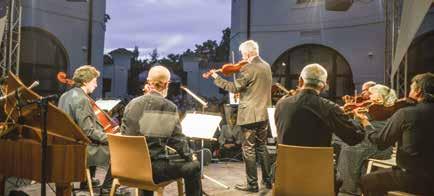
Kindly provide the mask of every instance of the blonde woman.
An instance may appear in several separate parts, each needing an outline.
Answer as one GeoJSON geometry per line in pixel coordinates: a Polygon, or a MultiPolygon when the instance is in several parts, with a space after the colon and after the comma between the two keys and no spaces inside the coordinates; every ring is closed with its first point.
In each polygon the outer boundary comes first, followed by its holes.
{"type": "MultiPolygon", "coordinates": [[[[371,158],[380,159],[389,159],[392,153],[392,148],[390,147],[385,150],[380,150],[373,144],[365,139],[361,143],[354,146],[350,146],[343,144],[339,158],[337,170],[340,178],[343,182],[339,192],[345,194],[358,195],[362,194],[359,185],[360,179],[362,174],[366,168],[364,168],[364,163],[367,159],[371,158]]],[[[386,106],[390,106],[394,104],[397,99],[395,91],[384,85],[376,84],[368,89],[370,101],[386,106]]],[[[386,121],[371,121],[373,127],[377,130],[381,130],[384,126],[386,121]]]]}

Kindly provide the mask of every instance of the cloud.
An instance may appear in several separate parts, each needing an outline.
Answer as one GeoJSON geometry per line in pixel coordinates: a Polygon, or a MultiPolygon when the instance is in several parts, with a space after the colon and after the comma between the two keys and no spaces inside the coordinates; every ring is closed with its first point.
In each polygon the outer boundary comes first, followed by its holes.
{"type": "Polygon", "coordinates": [[[107,0],[107,13],[112,17],[107,24],[106,39],[105,44],[106,48],[131,48],[136,45],[143,49],[156,48],[164,55],[171,53],[180,53],[189,48],[194,49],[194,44],[199,44],[209,39],[214,40],[220,40],[222,35],[222,30],[230,26],[230,0],[126,0],[122,1],[116,0],[107,0]]]}

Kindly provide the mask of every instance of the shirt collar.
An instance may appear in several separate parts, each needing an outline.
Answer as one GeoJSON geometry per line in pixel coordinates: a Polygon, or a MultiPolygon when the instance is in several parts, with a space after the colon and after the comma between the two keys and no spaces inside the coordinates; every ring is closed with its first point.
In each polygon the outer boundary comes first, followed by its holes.
{"type": "Polygon", "coordinates": [[[305,94],[309,94],[318,95],[317,91],[313,89],[302,89],[300,92],[300,93],[305,94]]]}

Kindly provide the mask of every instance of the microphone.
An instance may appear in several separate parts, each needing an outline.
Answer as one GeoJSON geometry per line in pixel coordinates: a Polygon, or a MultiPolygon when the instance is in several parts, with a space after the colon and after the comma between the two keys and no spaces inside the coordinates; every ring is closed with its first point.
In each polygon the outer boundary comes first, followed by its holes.
{"type": "MultiPolygon", "coordinates": [[[[18,91],[18,92],[22,90],[23,87],[19,87],[18,89],[13,91],[10,93],[8,93],[8,94],[1,97],[0,98],[0,102],[1,102],[12,96],[14,96],[17,91],[18,91]]],[[[34,81],[31,85],[26,88],[31,89],[39,85],[40,84],[39,81],[34,81]]]]}

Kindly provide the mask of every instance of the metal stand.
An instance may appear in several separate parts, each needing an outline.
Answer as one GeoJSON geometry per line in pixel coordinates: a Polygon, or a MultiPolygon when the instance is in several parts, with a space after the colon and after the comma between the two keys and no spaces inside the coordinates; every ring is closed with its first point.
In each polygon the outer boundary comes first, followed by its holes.
{"type": "MultiPolygon", "coordinates": [[[[201,164],[200,162],[201,166],[201,171],[202,179],[205,178],[209,180],[226,189],[229,189],[230,187],[204,174],[203,168],[204,168],[204,139],[201,139],[201,164]]],[[[207,195],[206,192],[205,194],[207,195]]]]}
{"type": "Polygon", "coordinates": [[[26,105],[35,104],[37,104],[40,110],[40,114],[42,118],[41,121],[41,131],[42,135],[41,142],[41,183],[40,181],[41,187],[41,196],[45,196],[46,194],[46,186],[47,180],[46,169],[47,149],[47,124],[48,104],[49,100],[57,98],[57,95],[52,95],[44,97],[40,99],[35,100],[26,102],[26,105]]]}

